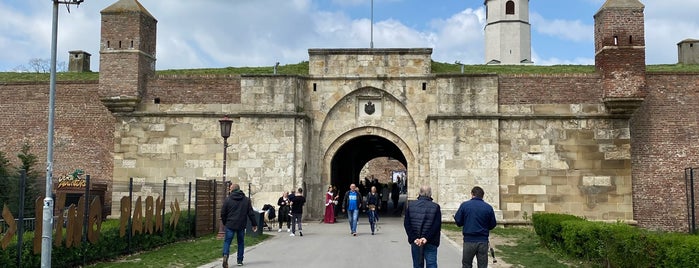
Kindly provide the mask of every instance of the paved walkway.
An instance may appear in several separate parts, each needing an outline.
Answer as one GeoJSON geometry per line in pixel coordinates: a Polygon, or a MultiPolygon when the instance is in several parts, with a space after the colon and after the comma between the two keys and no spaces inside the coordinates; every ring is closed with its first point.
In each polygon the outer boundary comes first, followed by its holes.
{"type": "MultiPolygon", "coordinates": [[[[284,230],[278,234],[276,229],[263,231],[274,236],[253,247],[246,248],[244,261],[245,267],[306,267],[310,268],[377,267],[381,268],[398,267],[412,267],[410,249],[402,224],[402,218],[394,217],[382,217],[380,221],[380,229],[375,235],[371,235],[369,224],[365,216],[359,221],[357,238],[352,236],[346,218],[335,224],[324,224],[316,222],[303,223],[303,237],[299,236],[292,237],[284,230]]],[[[438,265],[442,268],[456,268],[461,267],[461,248],[442,234],[441,242],[438,252],[438,265]]],[[[199,267],[206,268],[223,267],[219,259],[199,267]]],[[[234,267],[236,263],[235,253],[232,253],[228,262],[234,267]]]]}

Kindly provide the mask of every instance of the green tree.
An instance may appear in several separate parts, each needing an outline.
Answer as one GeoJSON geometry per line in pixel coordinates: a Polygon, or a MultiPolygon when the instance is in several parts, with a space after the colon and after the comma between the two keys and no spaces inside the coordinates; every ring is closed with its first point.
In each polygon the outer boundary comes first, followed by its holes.
{"type": "MultiPolygon", "coordinates": [[[[17,156],[21,161],[21,165],[18,169],[18,177],[22,169],[26,171],[24,207],[24,217],[34,217],[35,208],[34,203],[35,199],[40,196],[37,183],[39,182],[39,175],[35,168],[37,161],[37,156],[30,152],[31,146],[26,142],[22,147],[21,152],[17,156]]],[[[17,184],[16,189],[19,189],[19,179],[17,179],[16,184],[17,184]]]]}
{"type": "Polygon", "coordinates": [[[11,195],[14,191],[14,185],[13,183],[14,179],[10,175],[9,171],[11,168],[9,161],[5,156],[3,152],[0,152],[0,212],[1,212],[3,205],[7,204],[8,206],[10,205],[11,195]]]}

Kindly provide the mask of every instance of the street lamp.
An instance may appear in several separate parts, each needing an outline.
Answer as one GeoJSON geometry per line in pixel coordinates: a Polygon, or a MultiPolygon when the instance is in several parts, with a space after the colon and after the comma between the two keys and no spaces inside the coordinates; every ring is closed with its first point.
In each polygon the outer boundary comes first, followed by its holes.
{"type": "Polygon", "coordinates": [[[224,140],[223,151],[223,174],[222,181],[225,186],[226,178],[226,171],[227,149],[228,145],[227,140],[230,136],[231,129],[233,121],[226,116],[225,117],[219,120],[220,126],[221,136],[224,140]]]}
{"type": "MultiPolygon", "coordinates": [[[[223,168],[222,183],[223,187],[226,187],[226,173],[227,153],[227,149],[228,145],[227,140],[230,136],[231,129],[233,120],[229,119],[226,115],[225,117],[219,120],[220,126],[221,136],[224,140],[223,151],[223,168]]],[[[217,238],[221,239],[225,236],[223,223],[221,223],[218,231],[217,238]]],[[[226,197],[225,193],[222,199],[225,203],[226,197]]],[[[224,193],[228,190],[224,188],[224,193]]],[[[223,208],[223,202],[220,207],[223,208]]]]}
{"type": "Polygon", "coordinates": [[[53,0],[52,35],[51,46],[50,79],[48,119],[47,154],[46,185],[45,197],[43,201],[43,208],[41,256],[41,268],[51,268],[51,262],[53,218],[54,201],[52,197],[53,148],[54,132],[55,97],[56,85],[56,65],[57,43],[58,19],[58,4],[66,4],[67,7],[72,4],[77,5],[81,4],[84,0],[53,0]]]}

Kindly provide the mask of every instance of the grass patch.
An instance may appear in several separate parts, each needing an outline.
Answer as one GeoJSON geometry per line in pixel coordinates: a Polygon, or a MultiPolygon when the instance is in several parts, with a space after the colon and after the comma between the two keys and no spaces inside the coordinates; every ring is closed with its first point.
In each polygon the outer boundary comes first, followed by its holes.
{"type": "MultiPolygon", "coordinates": [[[[0,72],[0,83],[13,82],[50,82],[50,75],[49,73],[11,72],[0,72]]],[[[56,81],[68,81],[72,82],[79,81],[99,81],[99,72],[84,72],[80,73],[76,72],[60,72],[56,74],[56,81]]]]}
{"type": "MultiPolygon", "coordinates": [[[[146,267],[196,267],[213,261],[221,257],[222,252],[223,240],[216,239],[216,234],[206,236],[167,245],[155,250],[132,255],[109,262],[98,263],[87,267],[104,268],[102,267],[113,268],[146,267]]],[[[269,235],[264,234],[256,237],[245,236],[245,245],[248,247],[259,243],[269,237],[269,235]]],[[[233,261],[235,262],[236,243],[234,239],[231,248],[231,256],[233,256],[233,261]]]]}
{"type": "MultiPolygon", "coordinates": [[[[464,65],[464,74],[587,74],[596,72],[594,65],[554,65],[550,66],[530,65],[484,65],[464,65]]],[[[261,67],[236,67],[189,69],[172,69],[155,71],[157,75],[270,75],[274,73],[274,66],[263,66],[261,67]]],[[[0,83],[23,82],[49,82],[49,73],[32,73],[0,72],[0,83]]],[[[699,65],[669,64],[661,65],[646,65],[647,73],[665,72],[670,73],[699,73],[699,65]]],[[[59,72],[57,76],[57,81],[97,81],[99,77],[99,72],[59,72]]],[[[304,61],[296,64],[279,65],[277,69],[277,74],[286,75],[298,75],[305,76],[309,74],[309,61],[304,61]]],[[[431,66],[433,74],[461,74],[461,65],[433,61],[431,66]]]]}
{"type": "MultiPolygon", "coordinates": [[[[497,250],[495,258],[512,265],[512,267],[562,268],[567,267],[594,267],[596,266],[577,260],[572,260],[564,255],[553,252],[546,248],[539,242],[540,240],[532,228],[525,227],[510,227],[506,228],[496,228],[491,231],[491,241],[497,250]],[[507,241],[501,244],[492,241],[495,236],[499,237],[498,241],[507,241]]],[[[453,224],[443,224],[442,229],[449,232],[458,232],[460,238],[461,228],[453,224]]],[[[458,243],[462,240],[456,240],[458,243]]]]}

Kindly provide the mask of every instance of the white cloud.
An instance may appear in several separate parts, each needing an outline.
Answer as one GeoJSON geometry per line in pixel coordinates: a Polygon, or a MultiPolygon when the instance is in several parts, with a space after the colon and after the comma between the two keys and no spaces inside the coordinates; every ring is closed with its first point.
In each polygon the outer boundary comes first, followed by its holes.
{"type": "Polygon", "coordinates": [[[463,63],[470,64],[479,64],[484,62],[484,35],[483,28],[485,24],[485,11],[483,7],[476,9],[466,9],[445,20],[436,20],[431,22],[435,37],[433,41],[434,51],[433,59],[437,61],[446,62],[453,62],[457,60],[463,63]]]}
{"type": "Polygon", "coordinates": [[[585,24],[579,20],[549,19],[547,19],[537,13],[532,13],[530,16],[530,20],[533,30],[543,34],[556,37],[565,40],[577,42],[585,42],[593,40],[594,26],[585,24]]]}

